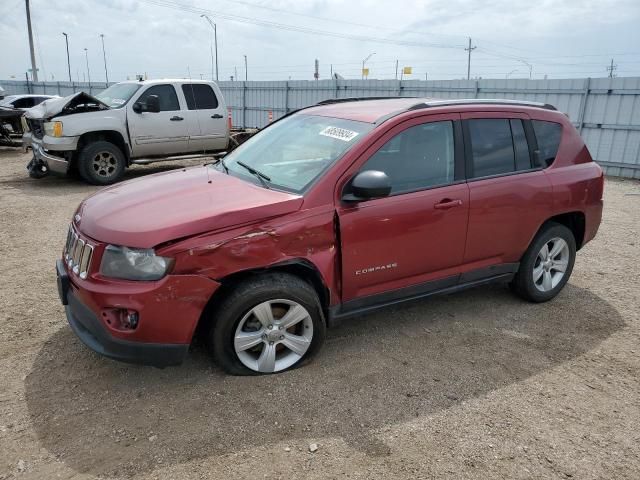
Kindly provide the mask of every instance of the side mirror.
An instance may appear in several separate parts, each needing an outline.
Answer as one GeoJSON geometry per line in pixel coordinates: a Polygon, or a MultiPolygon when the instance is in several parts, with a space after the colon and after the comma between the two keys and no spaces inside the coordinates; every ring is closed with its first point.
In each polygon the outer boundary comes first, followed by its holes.
{"type": "Polygon", "coordinates": [[[375,170],[367,170],[358,173],[352,180],[349,185],[345,190],[342,199],[348,202],[354,202],[384,197],[388,196],[391,191],[391,182],[388,176],[384,172],[375,170]]]}
{"type": "Polygon", "coordinates": [[[159,97],[156,95],[149,95],[146,100],[146,111],[155,113],[160,112],[160,108],[159,97]]]}
{"type": "Polygon", "coordinates": [[[159,97],[156,95],[149,95],[144,103],[140,101],[136,102],[132,105],[132,109],[134,112],[139,114],[143,112],[151,112],[156,113],[160,111],[159,97]]]}

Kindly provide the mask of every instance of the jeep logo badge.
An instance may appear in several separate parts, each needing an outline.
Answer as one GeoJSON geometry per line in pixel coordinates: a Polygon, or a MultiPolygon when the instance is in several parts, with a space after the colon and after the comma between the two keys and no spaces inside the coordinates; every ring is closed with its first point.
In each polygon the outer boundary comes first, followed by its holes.
{"type": "Polygon", "coordinates": [[[81,218],[80,214],[75,214],[74,219],[75,222],[78,223],[80,222],[81,218]]]}

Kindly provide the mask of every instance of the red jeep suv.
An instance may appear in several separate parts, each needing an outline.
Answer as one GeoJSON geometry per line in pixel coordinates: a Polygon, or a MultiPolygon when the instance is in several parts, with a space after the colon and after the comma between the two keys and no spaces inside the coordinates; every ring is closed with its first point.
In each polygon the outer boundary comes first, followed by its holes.
{"type": "Polygon", "coordinates": [[[298,366],[319,350],[327,327],[341,319],[395,303],[498,281],[508,282],[515,293],[534,303],[553,299],[569,280],[577,251],[595,236],[600,223],[603,203],[603,174],[567,117],[549,105],[506,100],[442,100],[407,98],[329,100],[290,114],[273,123],[217,163],[158,174],[103,189],[82,202],[74,216],[57,270],[59,293],[72,329],[87,346],[103,355],[120,360],[162,366],[181,363],[199,326],[217,363],[230,374],[274,373],[298,366]]]}

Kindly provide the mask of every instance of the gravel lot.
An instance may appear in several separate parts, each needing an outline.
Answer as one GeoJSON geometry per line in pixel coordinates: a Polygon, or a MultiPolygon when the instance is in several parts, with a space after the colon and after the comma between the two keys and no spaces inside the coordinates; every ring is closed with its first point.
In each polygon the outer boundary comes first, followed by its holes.
{"type": "MultiPolygon", "coordinates": [[[[96,190],[73,179],[29,179],[24,167],[29,158],[11,149],[0,150],[0,264],[0,479],[187,478],[521,478],[640,479],[640,286],[640,182],[607,180],[604,220],[597,238],[579,253],[571,281],[555,301],[537,306],[515,299],[504,286],[487,287],[392,308],[347,322],[329,332],[325,348],[310,365],[292,372],[269,377],[231,378],[212,365],[202,347],[196,344],[184,366],[161,370],[118,363],[94,355],[72,335],[56,293],[54,263],[60,252],[72,212],[83,197],[96,190]],[[318,444],[318,451],[308,452],[311,443],[318,444]]],[[[178,164],[134,168],[130,176],[176,167],[178,164]]]]}

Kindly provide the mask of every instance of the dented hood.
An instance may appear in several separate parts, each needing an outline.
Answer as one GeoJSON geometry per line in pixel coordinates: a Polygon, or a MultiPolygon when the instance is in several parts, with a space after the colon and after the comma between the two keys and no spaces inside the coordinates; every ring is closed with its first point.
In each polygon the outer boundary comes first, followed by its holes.
{"type": "Polygon", "coordinates": [[[36,119],[48,119],[56,116],[74,113],[79,113],[83,111],[105,110],[111,108],[98,99],[84,92],[79,92],[66,97],[49,99],[26,111],[26,117],[36,119]]]}
{"type": "Polygon", "coordinates": [[[282,215],[298,210],[302,204],[301,196],[266,189],[231,176],[219,172],[210,167],[203,166],[158,174],[120,184],[102,190],[86,199],[79,208],[80,221],[75,224],[83,234],[101,242],[137,248],[151,248],[168,241],[248,223],[282,215]]]}

